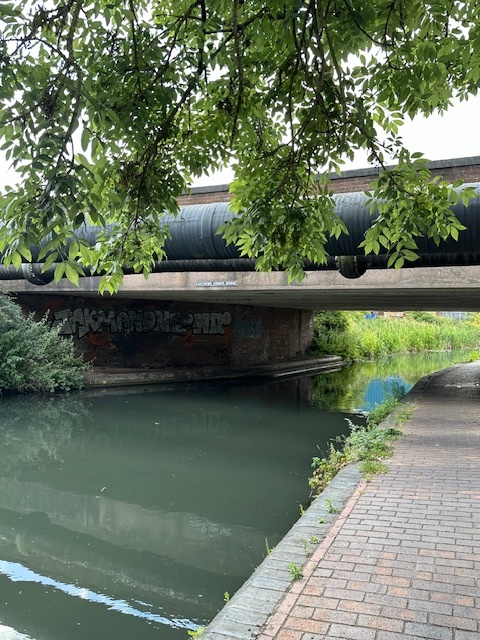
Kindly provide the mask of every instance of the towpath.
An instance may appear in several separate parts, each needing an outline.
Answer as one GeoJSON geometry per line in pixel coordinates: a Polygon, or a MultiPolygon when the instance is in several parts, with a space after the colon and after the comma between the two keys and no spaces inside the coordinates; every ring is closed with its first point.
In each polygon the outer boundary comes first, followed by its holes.
{"type": "MultiPolygon", "coordinates": [[[[355,480],[338,516],[304,564],[302,579],[288,583],[288,559],[293,557],[295,533],[289,534],[291,539],[271,562],[270,555],[240,592],[207,629],[206,640],[236,639],[281,640],[319,640],[338,638],[344,640],[479,640],[480,634],[480,368],[479,362],[450,368],[421,380],[407,397],[417,405],[412,418],[402,429],[404,435],[396,443],[393,457],[388,460],[388,472],[367,484],[355,480]],[[270,581],[276,585],[268,587],[268,576],[278,572],[270,581]]],[[[304,516],[314,532],[318,511],[308,520],[310,509],[323,499],[321,495],[304,516]]]]}

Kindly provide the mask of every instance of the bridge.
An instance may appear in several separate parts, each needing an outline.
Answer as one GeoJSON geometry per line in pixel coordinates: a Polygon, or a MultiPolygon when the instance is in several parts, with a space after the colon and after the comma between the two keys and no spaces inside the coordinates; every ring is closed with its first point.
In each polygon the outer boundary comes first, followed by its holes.
{"type": "MultiPolygon", "coordinates": [[[[22,265],[20,270],[0,268],[1,290],[15,292],[21,305],[39,315],[49,313],[53,324],[61,325],[61,332],[74,337],[86,358],[95,360],[97,365],[124,367],[189,367],[201,364],[214,367],[239,367],[290,360],[304,356],[312,337],[312,311],[321,309],[430,310],[480,310],[480,195],[467,206],[458,205],[454,212],[468,228],[457,243],[449,241],[438,247],[426,240],[420,244],[421,259],[418,266],[399,270],[385,269],[386,256],[365,258],[357,248],[371,219],[362,193],[346,193],[337,197],[337,210],[350,228],[350,235],[332,243],[329,249],[330,258],[325,268],[308,269],[303,282],[289,284],[283,272],[261,273],[254,271],[254,263],[239,257],[234,248],[226,246],[214,231],[229,216],[226,202],[199,203],[184,207],[179,217],[171,220],[172,240],[167,247],[168,260],[160,264],[146,281],[142,275],[126,275],[123,287],[114,297],[98,295],[99,278],[81,277],[79,288],[64,280],[57,284],[50,282],[53,273],[41,274],[42,265],[22,265]]],[[[458,167],[439,167],[444,172],[454,170],[453,180],[459,176],[480,184],[480,158],[457,160],[458,167]]],[[[225,191],[213,190],[213,199],[225,199],[225,191]]],[[[94,243],[97,230],[88,229],[84,231],[94,243]]],[[[200,190],[200,201],[206,198],[205,190],[200,190]]]]}

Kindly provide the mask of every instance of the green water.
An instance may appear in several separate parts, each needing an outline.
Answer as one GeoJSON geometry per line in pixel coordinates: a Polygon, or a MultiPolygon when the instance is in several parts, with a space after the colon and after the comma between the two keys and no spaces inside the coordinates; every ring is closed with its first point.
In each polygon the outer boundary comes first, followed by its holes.
{"type": "MultiPolygon", "coordinates": [[[[344,417],[360,407],[360,377],[365,390],[379,372],[365,364],[359,375],[352,368],[341,373],[258,385],[183,386],[79,393],[54,397],[12,397],[0,399],[0,624],[11,629],[11,637],[38,640],[187,639],[187,629],[206,624],[222,606],[224,592],[235,593],[265,556],[265,540],[274,547],[299,516],[299,504],[308,498],[309,460],[334,437],[348,430],[344,417]]],[[[431,360],[421,374],[444,365],[431,360]]]]}

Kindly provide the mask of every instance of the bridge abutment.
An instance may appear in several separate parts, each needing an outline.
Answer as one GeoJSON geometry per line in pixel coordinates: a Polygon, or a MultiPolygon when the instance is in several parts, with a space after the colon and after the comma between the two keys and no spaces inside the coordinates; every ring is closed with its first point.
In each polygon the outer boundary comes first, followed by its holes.
{"type": "Polygon", "coordinates": [[[217,367],[228,368],[251,367],[294,360],[304,357],[313,337],[313,313],[307,310],[248,306],[243,305],[101,297],[58,296],[42,293],[42,295],[18,294],[17,301],[26,311],[34,313],[38,319],[46,315],[53,326],[61,325],[60,334],[72,337],[85,359],[103,367],[159,369],[169,367],[217,367]]]}

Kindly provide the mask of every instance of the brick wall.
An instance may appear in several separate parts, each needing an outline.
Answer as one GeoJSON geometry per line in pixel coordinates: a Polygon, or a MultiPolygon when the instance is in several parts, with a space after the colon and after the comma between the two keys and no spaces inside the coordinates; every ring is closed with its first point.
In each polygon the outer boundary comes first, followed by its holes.
{"type": "Polygon", "coordinates": [[[72,336],[85,358],[98,366],[148,368],[204,366],[227,367],[244,367],[286,361],[304,356],[313,336],[312,313],[307,311],[243,306],[137,300],[72,297],[18,294],[17,300],[26,311],[32,311],[40,318],[48,312],[52,324],[62,324],[61,334],[72,336]]]}
{"type": "MultiPolygon", "coordinates": [[[[431,162],[429,166],[433,176],[440,176],[451,183],[460,179],[466,182],[480,182],[480,157],[469,157],[456,159],[431,162]]],[[[343,193],[365,191],[378,174],[378,169],[372,168],[344,171],[340,176],[332,175],[331,189],[336,193],[343,193]]],[[[228,191],[228,185],[220,185],[218,186],[193,188],[191,194],[180,197],[179,202],[181,206],[192,204],[206,204],[216,202],[228,202],[230,198],[228,191]]]]}

